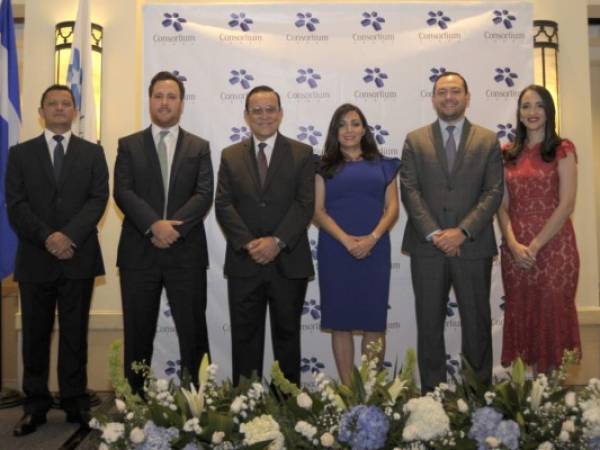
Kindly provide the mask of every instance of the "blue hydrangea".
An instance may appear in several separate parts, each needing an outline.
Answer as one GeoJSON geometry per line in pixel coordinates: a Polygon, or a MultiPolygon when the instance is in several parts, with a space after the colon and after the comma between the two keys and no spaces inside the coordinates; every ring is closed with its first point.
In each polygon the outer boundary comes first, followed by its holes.
{"type": "Polygon", "coordinates": [[[600,435],[589,440],[587,446],[589,450],[600,450],[600,435]]]}
{"type": "Polygon", "coordinates": [[[148,421],[144,427],[145,441],[136,448],[136,450],[171,450],[171,441],[179,437],[179,430],[173,427],[167,428],[156,426],[153,421],[148,421]]]}
{"type": "Polygon", "coordinates": [[[520,430],[518,425],[515,421],[511,420],[502,420],[498,426],[495,432],[495,436],[501,441],[504,446],[511,450],[518,450],[519,446],[519,442],[520,430]]]}
{"type": "Polygon", "coordinates": [[[387,434],[389,430],[389,421],[381,409],[375,406],[357,405],[343,415],[340,424],[338,436],[339,441],[351,445],[351,450],[377,450],[381,448],[385,445],[387,434]]]}
{"type": "Polygon", "coordinates": [[[468,435],[470,438],[475,439],[480,447],[478,449],[486,449],[485,441],[486,437],[495,436],[496,429],[502,420],[502,414],[490,407],[482,407],[484,408],[479,408],[474,411],[472,419],[472,426],[468,435]]]}

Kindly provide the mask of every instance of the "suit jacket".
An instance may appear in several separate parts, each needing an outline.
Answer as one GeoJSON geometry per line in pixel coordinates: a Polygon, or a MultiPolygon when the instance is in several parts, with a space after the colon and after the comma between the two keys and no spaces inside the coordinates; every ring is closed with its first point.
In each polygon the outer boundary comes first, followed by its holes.
{"type": "Polygon", "coordinates": [[[147,269],[159,263],[174,267],[208,267],[207,245],[203,220],[212,203],[213,193],[213,173],[209,145],[207,141],[180,128],[172,163],[170,177],[166,219],[183,221],[184,223],[176,227],[181,236],[170,248],[162,250],[157,248],[150,241],[151,235],[150,228],[153,223],[163,218],[165,195],[159,161],[150,127],[144,130],[120,139],[115,167],[114,188],[114,197],[117,204],[124,214],[122,230],[118,248],[117,265],[123,269],[147,269]]]}
{"type": "Polygon", "coordinates": [[[55,180],[51,158],[45,138],[43,134],[35,138],[11,147],[6,174],[6,199],[9,220],[19,239],[14,272],[15,280],[27,282],[43,282],[55,280],[62,274],[69,279],[82,279],[104,274],[104,267],[97,235],[97,224],[104,212],[108,198],[108,170],[102,147],[72,135],[67,148],[59,181],[55,180]],[[67,260],[59,260],[45,249],[45,243],[50,234],[59,230],[75,243],[74,256],[67,260]]]}
{"type": "Polygon", "coordinates": [[[461,258],[481,258],[496,255],[497,251],[493,227],[493,216],[501,202],[503,194],[503,167],[499,145],[495,133],[465,120],[459,147],[452,171],[448,170],[443,141],[438,121],[409,133],[404,144],[400,173],[401,181],[401,196],[408,215],[402,246],[403,251],[415,256],[430,256],[443,254],[426,237],[437,229],[460,227],[468,233],[469,237],[461,247],[461,258]]]}
{"type": "Polygon", "coordinates": [[[222,153],[215,204],[216,216],[225,234],[227,241],[225,272],[227,276],[246,277],[256,275],[262,266],[254,262],[243,247],[253,239],[265,236],[276,236],[286,244],[274,262],[282,276],[292,279],[311,277],[314,273],[307,233],[307,228],[314,214],[314,171],[313,153],[311,147],[278,134],[272,152],[264,187],[260,185],[253,140],[249,139],[224,149],[222,153]]]}

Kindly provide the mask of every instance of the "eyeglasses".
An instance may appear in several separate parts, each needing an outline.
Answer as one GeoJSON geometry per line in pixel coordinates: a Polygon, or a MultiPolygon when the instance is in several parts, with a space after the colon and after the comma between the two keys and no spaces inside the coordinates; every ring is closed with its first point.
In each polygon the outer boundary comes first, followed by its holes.
{"type": "Polygon", "coordinates": [[[273,107],[268,107],[264,108],[256,107],[257,108],[252,108],[248,111],[250,115],[255,116],[269,115],[273,115],[279,112],[280,110],[279,108],[273,107]]]}

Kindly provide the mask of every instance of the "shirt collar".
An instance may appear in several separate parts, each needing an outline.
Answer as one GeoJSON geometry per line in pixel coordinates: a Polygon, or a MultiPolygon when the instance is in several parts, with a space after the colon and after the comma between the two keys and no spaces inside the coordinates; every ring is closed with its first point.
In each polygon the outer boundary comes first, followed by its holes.
{"type": "Polygon", "coordinates": [[[260,140],[254,135],[253,134],[254,147],[254,151],[258,153],[258,145],[261,141],[267,144],[267,148],[269,149],[273,149],[278,133],[276,132],[275,134],[268,138],[264,140],[260,140]]]}
{"type": "Polygon", "coordinates": [[[64,133],[56,133],[50,130],[46,129],[44,129],[44,135],[47,143],[50,144],[50,143],[54,144],[58,141],[54,140],[54,136],[59,135],[63,136],[63,148],[66,150],[68,146],[72,133],[71,129],[64,133]]]}
{"type": "Polygon", "coordinates": [[[447,133],[447,129],[446,131],[447,126],[451,125],[455,126],[454,133],[453,131],[453,136],[456,138],[460,138],[464,124],[464,123],[466,119],[464,116],[462,118],[456,121],[452,122],[448,122],[438,118],[439,123],[442,133],[447,133]]]}
{"type": "Polygon", "coordinates": [[[173,138],[177,138],[179,133],[179,125],[177,124],[171,127],[166,128],[160,127],[152,122],[151,127],[151,132],[153,137],[157,142],[160,138],[160,135],[159,135],[161,131],[169,131],[169,135],[167,136],[172,136],[173,138]]]}

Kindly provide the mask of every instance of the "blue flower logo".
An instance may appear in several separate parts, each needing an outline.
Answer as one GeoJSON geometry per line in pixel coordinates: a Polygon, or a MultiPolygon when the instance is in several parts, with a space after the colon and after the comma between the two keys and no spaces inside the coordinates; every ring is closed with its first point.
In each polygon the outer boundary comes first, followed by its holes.
{"type": "Polygon", "coordinates": [[[250,31],[250,26],[254,23],[252,19],[246,16],[246,14],[242,12],[238,14],[234,13],[230,14],[231,19],[228,23],[230,28],[234,28],[238,27],[244,32],[250,31]]]}
{"type": "Polygon", "coordinates": [[[303,13],[300,12],[296,14],[297,19],[294,25],[299,28],[305,27],[310,32],[314,32],[316,29],[316,25],[320,23],[319,19],[313,16],[310,12],[303,13]]]}
{"type": "Polygon", "coordinates": [[[506,296],[502,296],[501,299],[499,306],[499,307],[503,312],[505,309],[506,296]]]}
{"type": "Polygon", "coordinates": [[[382,31],[382,24],[385,23],[385,19],[383,17],[379,16],[377,12],[374,11],[370,13],[368,12],[363,12],[362,17],[361,24],[363,27],[367,27],[372,26],[375,31],[382,31]]]}
{"type": "Polygon", "coordinates": [[[390,133],[386,130],[380,125],[377,125],[373,126],[368,126],[371,131],[376,141],[379,145],[382,145],[386,143],[385,137],[389,136],[390,133]]]}
{"type": "Polygon", "coordinates": [[[238,127],[232,127],[230,131],[233,133],[230,136],[230,141],[235,142],[250,138],[250,130],[245,126],[242,126],[238,127]]]}
{"type": "Polygon", "coordinates": [[[182,82],[182,83],[187,81],[187,77],[186,77],[177,70],[173,70],[171,73],[179,80],[182,82]]]}
{"type": "Polygon", "coordinates": [[[297,84],[301,84],[306,82],[310,87],[314,89],[318,86],[317,80],[321,80],[321,76],[317,73],[311,68],[305,69],[298,69],[299,76],[296,78],[297,84]]]}
{"type": "Polygon", "coordinates": [[[171,361],[173,360],[169,360],[166,362],[166,366],[164,370],[165,375],[170,376],[172,376],[177,375],[180,379],[181,377],[181,360],[171,361]]]}
{"type": "Polygon", "coordinates": [[[309,244],[310,242],[311,253],[313,260],[317,260],[317,251],[318,245],[316,240],[312,239],[310,239],[309,244]]]}
{"type": "Polygon", "coordinates": [[[320,306],[315,299],[309,299],[311,300],[305,302],[303,306],[302,315],[306,315],[309,314],[314,320],[318,320],[321,316],[321,308],[320,306]]]}
{"type": "Polygon", "coordinates": [[[367,67],[365,70],[366,75],[363,78],[364,82],[367,83],[374,82],[378,88],[382,88],[384,85],[384,80],[388,78],[387,74],[383,73],[380,68],[376,67],[372,69],[367,67]]]}
{"type": "Polygon", "coordinates": [[[448,301],[446,305],[447,307],[447,317],[454,317],[456,313],[458,306],[457,302],[452,302],[448,301]]]}
{"type": "Polygon", "coordinates": [[[447,71],[448,70],[444,67],[440,67],[438,68],[434,67],[430,69],[431,74],[430,72],[429,80],[433,83],[437,82],[438,77],[447,71]]]}
{"type": "Polygon", "coordinates": [[[497,132],[497,138],[500,139],[505,138],[511,143],[513,143],[515,139],[516,135],[515,134],[515,129],[514,129],[512,124],[511,123],[507,123],[505,124],[498,124],[497,127],[498,131],[497,132]]]}
{"type": "Polygon", "coordinates": [[[517,20],[516,16],[512,15],[509,11],[504,9],[505,10],[493,10],[493,16],[492,22],[496,25],[503,24],[506,29],[511,29],[513,26],[512,22],[517,20]]]}
{"type": "Polygon", "coordinates": [[[460,366],[459,362],[457,359],[450,357],[452,356],[448,354],[446,355],[446,359],[447,373],[451,376],[453,376],[457,374],[460,366]]]}
{"type": "Polygon", "coordinates": [[[166,306],[163,312],[163,315],[166,317],[171,317],[172,315],[171,309],[168,305],[167,308],[166,306]]]}
{"type": "Polygon", "coordinates": [[[179,16],[179,13],[174,12],[174,13],[163,13],[164,19],[162,22],[163,27],[167,28],[172,25],[176,32],[180,32],[183,28],[182,24],[188,21],[184,18],[179,16]]]}
{"type": "Polygon", "coordinates": [[[300,133],[296,136],[300,141],[304,141],[308,139],[308,142],[313,146],[319,144],[319,138],[322,137],[322,133],[320,131],[316,130],[314,126],[310,125],[306,126],[299,126],[300,133]]]}
{"type": "Polygon", "coordinates": [[[230,73],[233,76],[229,80],[230,84],[234,85],[238,83],[242,86],[243,89],[249,89],[251,86],[250,82],[254,80],[254,77],[250,74],[244,69],[238,70],[231,70],[230,73]]]}
{"type": "Polygon", "coordinates": [[[438,25],[442,29],[448,28],[448,24],[451,20],[451,18],[445,15],[443,11],[439,10],[436,12],[430,10],[428,14],[429,18],[426,23],[430,26],[438,25]]]}
{"type": "Polygon", "coordinates": [[[301,359],[301,371],[305,373],[311,372],[312,373],[320,373],[326,366],[315,357],[308,358],[304,357],[301,359]]]}
{"type": "Polygon", "coordinates": [[[496,68],[495,70],[496,74],[494,78],[496,82],[500,83],[504,81],[508,87],[513,87],[515,83],[514,84],[514,79],[518,78],[517,74],[511,71],[510,67],[506,67],[504,68],[496,68]]]}

